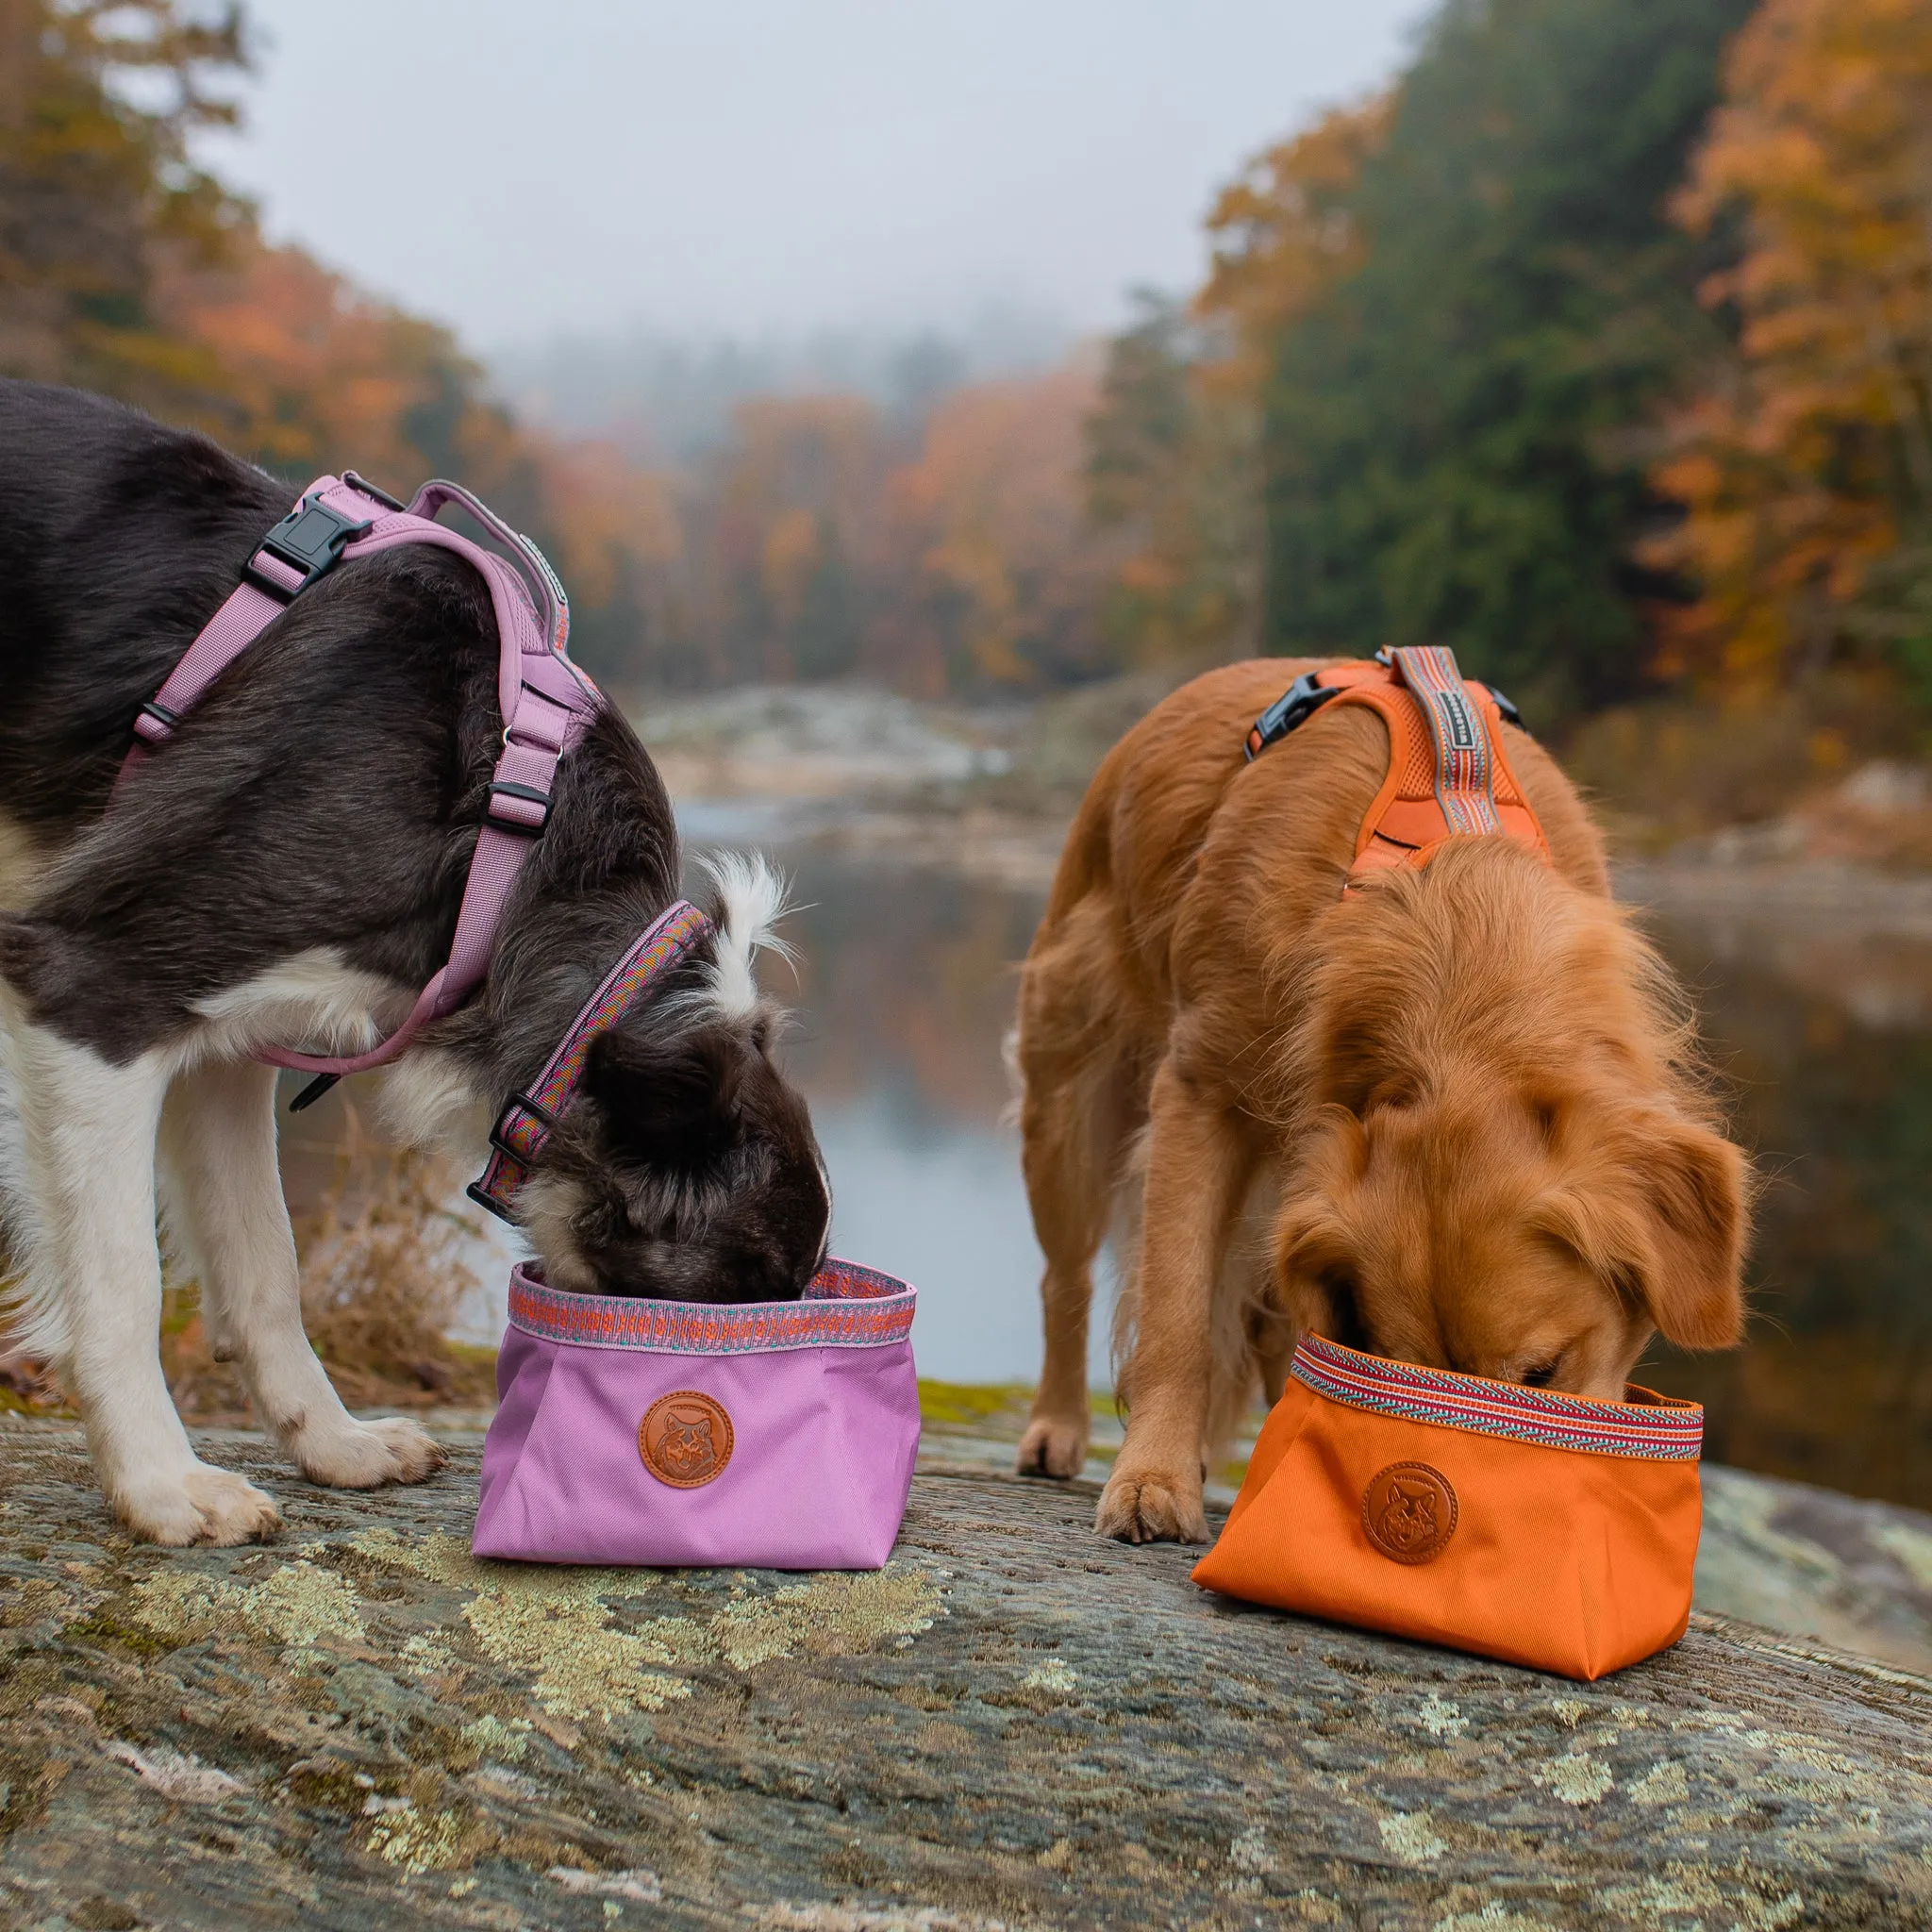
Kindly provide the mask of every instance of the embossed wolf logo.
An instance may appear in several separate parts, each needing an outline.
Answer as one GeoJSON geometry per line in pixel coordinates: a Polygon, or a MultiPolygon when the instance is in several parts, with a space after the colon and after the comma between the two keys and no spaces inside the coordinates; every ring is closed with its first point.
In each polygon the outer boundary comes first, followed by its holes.
{"type": "Polygon", "coordinates": [[[658,1458],[672,1474],[686,1479],[702,1474],[715,1465],[717,1454],[711,1416],[703,1410],[671,1408],[668,1413],[668,1424],[658,1450],[658,1458]]]}
{"type": "Polygon", "coordinates": [[[1424,1484],[1407,1483],[1399,1478],[1391,1480],[1376,1525],[1386,1541],[1406,1553],[1424,1547],[1439,1536],[1435,1490],[1424,1484]]]}

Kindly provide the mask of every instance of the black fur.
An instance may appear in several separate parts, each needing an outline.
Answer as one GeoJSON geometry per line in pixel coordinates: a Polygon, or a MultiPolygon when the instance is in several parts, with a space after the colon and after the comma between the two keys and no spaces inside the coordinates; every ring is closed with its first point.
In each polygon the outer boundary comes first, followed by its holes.
{"type": "MultiPolygon", "coordinates": [[[[77,391],[0,380],[0,813],[50,861],[29,912],[0,921],[0,971],[45,1025],[121,1064],[198,1024],[195,1005],[310,948],[327,947],[413,994],[445,960],[500,736],[495,625],[487,591],[472,568],[428,545],[343,564],[304,594],[227,670],[108,816],[105,811],[135,716],[220,604],[293,491],[200,439],[77,391]]],[[[691,1000],[707,959],[702,949],[602,1047],[585,1113],[557,1138],[554,1159],[588,1191],[584,1248],[603,1291],[727,1301],[799,1294],[823,1247],[826,1207],[806,1105],[772,1066],[761,1021],[708,1018],[691,1000]],[[670,1240],[687,1251],[675,1268],[642,1261],[670,1240]]],[[[559,768],[551,820],[507,908],[487,987],[423,1040],[456,1052],[476,1094],[499,1097],[526,1085],[615,957],[675,896],[680,860],[670,801],[644,748],[620,716],[607,709],[559,768]]]]}

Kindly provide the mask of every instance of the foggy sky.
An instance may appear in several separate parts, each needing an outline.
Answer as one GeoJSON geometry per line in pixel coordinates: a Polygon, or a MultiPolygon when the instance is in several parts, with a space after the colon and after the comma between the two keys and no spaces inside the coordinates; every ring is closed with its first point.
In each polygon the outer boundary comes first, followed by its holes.
{"type": "Polygon", "coordinates": [[[1251,154],[1328,104],[1358,96],[1395,69],[1423,0],[252,0],[262,57],[243,138],[207,150],[225,176],[262,197],[273,236],[298,241],[375,290],[452,323],[483,348],[642,323],[667,329],[791,336],[824,326],[954,326],[991,306],[1041,315],[1081,331],[1116,322],[1130,285],[1191,286],[1203,263],[1199,224],[1216,188],[1251,154]]]}

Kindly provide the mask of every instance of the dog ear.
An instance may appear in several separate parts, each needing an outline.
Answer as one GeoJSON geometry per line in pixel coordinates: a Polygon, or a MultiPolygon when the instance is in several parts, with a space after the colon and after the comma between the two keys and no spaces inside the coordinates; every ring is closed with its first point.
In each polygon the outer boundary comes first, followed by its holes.
{"type": "Polygon", "coordinates": [[[585,1092],[596,1103],[612,1154],[657,1169],[697,1174],[718,1162],[741,1138],[742,1117],[739,1103],[743,1069],[742,1045],[728,1027],[702,1026],[658,1041],[611,1028],[592,1041],[584,1078],[585,1092]]]}
{"type": "Polygon", "coordinates": [[[1655,1261],[1641,1281],[1644,1302],[1667,1341],[1690,1348],[1731,1347],[1741,1338],[1744,1311],[1741,1274],[1747,1229],[1746,1162],[1735,1145],[1698,1124],[1659,1118],[1648,1125],[1636,1151],[1638,1179],[1648,1208],[1655,1261]]]}
{"type": "Polygon", "coordinates": [[[1706,1349],[1733,1346],[1741,1335],[1744,1308],[1740,1275],[1748,1226],[1748,1168],[1739,1149],[1708,1128],[1658,1109],[1631,1110],[1587,1157],[1591,1168],[1541,1204],[1542,1224],[1628,1300],[1641,1307],[1667,1340],[1680,1346],[1706,1349]]]}

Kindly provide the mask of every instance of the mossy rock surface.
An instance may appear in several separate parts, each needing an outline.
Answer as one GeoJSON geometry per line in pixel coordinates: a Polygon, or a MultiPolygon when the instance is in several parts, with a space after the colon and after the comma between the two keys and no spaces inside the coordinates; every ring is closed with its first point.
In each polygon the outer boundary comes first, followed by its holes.
{"type": "Polygon", "coordinates": [[[1591,1688],[1211,1600],[1189,1584],[1190,1552],[1120,1547],[1091,1535],[1092,1491],[966,1472],[921,1474],[894,1563],[876,1576],[561,1571],[475,1563],[467,1554],[477,1439],[430,1485],[361,1496],[309,1489],[242,1436],[207,1445],[276,1491],[289,1525],[275,1546],[167,1553],[130,1543],[106,1518],[74,1430],[41,1426],[0,1434],[0,1927],[770,1926],[843,1932],[1028,1926],[1424,1926],[1432,1932],[1932,1925],[1932,1687],[1922,1677],[1705,1616],[1674,1652],[1591,1688]]]}

